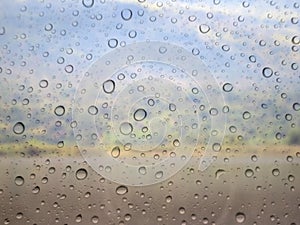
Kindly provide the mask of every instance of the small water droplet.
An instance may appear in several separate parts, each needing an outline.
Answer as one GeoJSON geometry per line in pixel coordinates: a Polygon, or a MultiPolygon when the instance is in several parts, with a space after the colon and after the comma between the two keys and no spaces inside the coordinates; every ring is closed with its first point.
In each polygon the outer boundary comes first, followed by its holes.
{"type": "Polygon", "coordinates": [[[223,91],[226,92],[231,92],[233,89],[233,87],[231,83],[225,83],[223,86],[223,91]]]}
{"type": "Polygon", "coordinates": [[[33,195],[34,194],[38,194],[40,191],[40,187],[39,186],[35,186],[32,190],[33,195]]]}
{"type": "Polygon", "coordinates": [[[212,149],[217,152],[221,151],[221,144],[219,143],[215,143],[212,145],[212,149]]]}
{"type": "Polygon", "coordinates": [[[120,187],[119,185],[116,189],[116,193],[119,195],[123,195],[127,193],[128,192],[128,188],[126,186],[122,185],[120,187]]]}
{"type": "Polygon", "coordinates": [[[21,176],[17,176],[15,179],[15,184],[18,186],[22,186],[24,183],[24,178],[21,176]]]}
{"type": "Polygon", "coordinates": [[[98,108],[96,106],[92,105],[90,107],[89,105],[88,112],[90,115],[96,115],[98,112],[98,108]]]}
{"type": "Polygon", "coordinates": [[[145,109],[140,108],[138,109],[134,112],[133,118],[137,121],[141,121],[145,119],[147,115],[147,111],[146,113],[145,109]]]}
{"type": "Polygon", "coordinates": [[[102,86],[103,87],[103,91],[107,94],[112,94],[114,92],[115,88],[115,82],[112,80],[108,80],[104,82],[102,86]]]}
{"type": "Polygon", "coordinates": [[[82,0],[82,2],[83,6],[87,8],[91,8],[94,4],[94,0],[82,0]]]}
{"type": "Polygon", "coordinates": [[[204,34],[208,33],[210,31],[210,27],[209,26],[205,24],[201,24],[199,27],[200,32],[204,34]]]}
{"type": "Polygon", "coordinates": [[[215,178],[218,179],[224,174],[225,174],[225,170],[223,169],[218,169],[215,173],[215,178]]]}
{"type": "Polygon", "coordinates": [[[56,107],[54,111],[55,115],[58,116],[63,116],[65,112],[65,110],[64,106],[60,105],[56,107]]]}
{"type": "Polygon", "coordinates": [[[41,80],[39,83],[39,86],[42,88],[46,88],[48,85],[48,81],[44,79],[45,80],[41,80]]]}
{"type": "Polygon", "coordinates": [[[6,31],[5,29],[6,28],[2,26],[0,29],[0,35],[4,35],[6,31]]]}
{"type": "Polygon", "coordinates": [[[138,171],[141,175],[145,175],[147,172],[146,167],[142,166],[143,167],[139,167],[138,171]]]}
{"type": "Polygon", "coordinates": [[[72,73],[74,69],[73,65],[66,65],[65,67],[65,71],[68,73],[72,73]]]}
{"type": "Polygon", "coordinates": [[[123,20],[127,21],[131,19],[132,17],[132,11],[129,9],[125,9],[121,11],[121,16],[123,20]]]}
{"type": "Polygon", "coordinates": [[[251,169],[246,169],[245,174],[245,176],[249,178],[253,176],[254,174],[253,170],[251,169]]]}
{"type": "Polygon", "coordinates": [[[163,177],[163,172],[161,171],[159,171],[155,173],[155,178],[159,179],[163,177]]]}
{"type": "Polygon", "coordinates": [[[111,156],[114,158],[118,158],[120,155],[120,148],[117,146],[115,147],[111,150],[111,156]]]}
{"type": "Polygon", "coordinates": [[[108,41],[108,46],[111,48],[116,48],[118,44],[118,40],[114,38],[113,38],[109,40],[108,41]]]}
{"type": "Polygon", "coordinates": [[[246,218],[245,214],[241,212],[238,212],[235,216],[236,221],[237,223],[241,223],[245,222],[246,218]]]}
{"type": "Polygon", "coordinates": [[[84,180],[87,176],[88,174],[86,169],[82,168],[80,170],[79,168],[76,172],[76,178],[79,180],[84,180]]]}
{"type": "Polygon", "coordinates": [[[292,106],[295,111],[299,111],[300,109],[300,103],[297,102],[292,105],[294,106],[292,106]]]}
{"type": "Polygon", "coordinates": [[[269,67],[265,67],[264,69],[263,67],[262,73],[264,77],[269,78],[273,75],[273,70],[269,67]]]}
{"type": "Polygon", "coordinates": [[[120,129],[119,127],[121,133],[124,135],[128,135],[133,131],[133,127],[131,123],[125,122],[124,122],[120,125],[120,129]]]}
{"type": "Polygon", "coordinates": [[[179,147],[180,145],[180,141],[177,139],[176,138],[173,142],[173,146],[175,147],[179,147]]]}
{"type": "Polygon", "coordinates": [[[91,222],[94,224],[97,224],[99,221],[99,217],[98,216],[94,216],[91,218],[91,222]]]}
{"type": "Polygon", "coordinates": [[[276,168],[272,170],[273,177],[274,176],[279,176],[280,172],[278,168],[276,168]]]}
{"type": "Polygon", "coordinates": [[[19,135],[23,133],[25,130],[25,125],[21,122],[17,122],[13,127],[13,131],[14,133],[19,135]]]}
{"type": "Polygon", "coordinates": [[[245,111],[242,116],[244,117],[242,118],[246,120],[250,118],[251,118],[251,113],[247,111],[245,111]]]}

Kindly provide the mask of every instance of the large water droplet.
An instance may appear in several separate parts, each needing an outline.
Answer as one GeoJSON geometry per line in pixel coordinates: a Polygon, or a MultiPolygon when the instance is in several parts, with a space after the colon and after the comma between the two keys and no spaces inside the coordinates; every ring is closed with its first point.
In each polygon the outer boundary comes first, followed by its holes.
{"type": "Polygon", "coordinates": [[[125,122],[123,122],[120,126],[120,132],[124,135],[128,135],[133,131],[133,127],[131,123],[125,122]]]}
{"type": "Polygon", "coordinates": [[[126,186],[122,185],[120,187],[119,185],[116,189],[116,193],[119,195],[123,195],[127,193],[128,192],[128,188],[126,186]]]}
{"type": "Polygon", "coordinates": [[[25,130],[25,125],[21,122],[17,122],[13,127],[13,131],[14,133],[19,135],[23,133],[25,130]]]}
{"type": "Polygon", "coordinates": [[[147,115],[147,113],[144,109],[140,108],[135,111],[133,116],[136,121],[141,121],[145,119],[147,115]]]}
{"type": "Polygon", "coordinates": [[[108,80],[104,82],[102,86],[103,87],[103,91],[108,94],[110,94],[114,92],[115,88],[115,82],[112,80],[108,80]]]}
{"type": "Polygon", "coordinates": [[[79,168],[76,172],[76,178],[79,180],[84,180],[87,176],[88,174],[86,169],[82,168],[80,170],[79,168]]]}

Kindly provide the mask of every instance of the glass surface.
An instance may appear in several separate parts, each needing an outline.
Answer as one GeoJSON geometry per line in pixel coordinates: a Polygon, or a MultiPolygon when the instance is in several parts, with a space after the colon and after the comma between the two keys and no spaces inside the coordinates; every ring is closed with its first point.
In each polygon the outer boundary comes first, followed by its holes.
{"type": "Polygon", "coordinates": [[[241,1],[219,0],[200,1],[104,0],[42,0],[36,1],[2,0],[0,7],[0,224],[21,225],[25,224],[38,225],[50,224],[151,225],[247,224],[251,225],[268,224],[297,225],[300,220],[300,166],[300,83],[299,54],[300,42],[299,1],[241,1]]]}

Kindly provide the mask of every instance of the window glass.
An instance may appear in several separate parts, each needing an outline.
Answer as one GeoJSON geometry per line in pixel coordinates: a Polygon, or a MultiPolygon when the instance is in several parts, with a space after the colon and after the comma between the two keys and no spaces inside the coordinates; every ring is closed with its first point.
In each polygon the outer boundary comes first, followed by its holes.
{"type": "Polygon", "coordinates": [[[197,1],[171,0],[167,1],[143,0],[44,0],[34,1],[12,0],[0,2],[0,213],[0,224],[59,224],[144,225],[252,224],[300,224],[299,172],[300,152],[300,113],[299,64],[300,60],[299,1],[258,1],[202,0],[197,1]]]}

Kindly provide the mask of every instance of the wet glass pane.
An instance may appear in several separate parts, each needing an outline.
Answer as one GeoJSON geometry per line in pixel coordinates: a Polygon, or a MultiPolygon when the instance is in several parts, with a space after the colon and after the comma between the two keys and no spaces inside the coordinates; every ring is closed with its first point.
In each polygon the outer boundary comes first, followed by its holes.
{"type": "Polygon", "coordinates": [[[300,156],[300,63],[299,1],[237,1],[223,0],[191,1],[177,0],[163,1],[141,0],[44,0],[34,1],[12,0],[0,2],[0,224],[20,225],[57,224],[144,225],[252,224],[278,224],[297,225],[300,220],[299,168],[300,156]]]}

